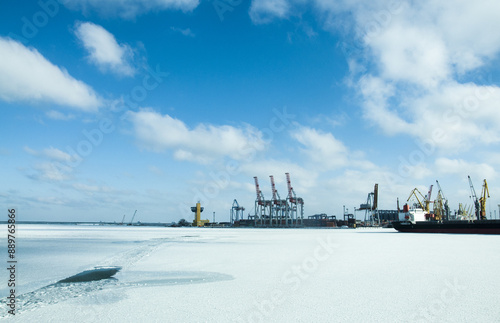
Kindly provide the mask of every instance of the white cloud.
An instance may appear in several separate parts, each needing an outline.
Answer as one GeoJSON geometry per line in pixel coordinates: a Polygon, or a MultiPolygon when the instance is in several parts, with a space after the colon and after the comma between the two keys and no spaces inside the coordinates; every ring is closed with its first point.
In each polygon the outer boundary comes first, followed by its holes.
{"type": "Polygon", "coordinates": [[[292,137],[304,146],[303,150],[303,154],[313,161],[315,164],[320,165],[325,169],[336,169],[347,165],[348,161],[348,149],[342,142],[338,140],[330,133],[322,133],[314,129],[305,127],[301,127],[296,131],[292,133],[292,137]]]}
{"type": "Polygon", "coordinates": [[[344,143],[334,137],[332,133],[327,133],[308,127],[300,127],[291,133],[292,138],[293,138],[303,145],[302,152],[314,165],[314,168],[324,171],[337,169],[347,167],[370,169],[374,167],[372,163],[364,159],[362,153],[358,152],[354,152],[347,148],[344,143]]]}
{"type": "MultiPolygon", "coordinates": [[[[496,126],[500,120],[495,104],[500,98],[499,88],[495,86],[482,86],[471,83],[460,83],[456,77],[470,71],[482,72],[479,68],[483,67],[500,52],[500,37],[490,31],[500,27],[500,22],[491,11],[500,9],[499,4],[486,0],[472,3],[464,1],[454,3],[444,2],[405,3],[397,8],[391,8],[389,1],[374,2],[368,8],[355,3],[351,5],[354,19],[353,29],[362,42],[360,48],[364,48],[364,55],[350,58],[365,66],[375,65],[366,72],[362,71],[355,86],[361,95],[364,116],[389,134],[408,134],[423,142],[430,143],[441,151],[449,153],[455,151],[465,151],[480,144],[487,145],[500,142],[500,129],[496,126]]],[[[344,10],[350,6],[345,2],[346,7],[327,10],[344,10]]]]}
{"type": "Polygon", "coordinates": [[[55,182],[66,181],[72,179],[73,168],[69,165],[77,159],[77,156],[73,156],[56,148],[52,147],[46,148],[42,150],[35,150],[29,147],[24,147],[24,150],[31,155],[46,161],[36,163],[33,168],[34,173],[28,174],[28,177],[35,180],[55,182]]]}
{"type": "Polygon", "coordinates": [[[44,163],[39,163],[34,166],[35,173],[28,175],[28,177],[35,180],[55,182],[64,181],[71,179],[70,173],[72,169],[68,166],[55,162],[42,162],[44,163]]]}
{"type": "Polygon", "coordinates": [[[114,36],[101,26],[88,22],[77,24],[75,34],[82,42],[85,48],[89,53],[89,60],[104,71],[108,70],[119,75],[126,76],[132,76],[135,72],[130,63],[133,53],[129,46],[122,44],[118,44],[114,36]]]}
{"type": "Polygon", "coordinates": [[[226,125],[218,126],[201,124],[191,129],[183,122],[168,115],[163,115],[157,112],[147,109],[143,109],[138,112],[129,112],[128,116],[132,123],[135,134],[142,147],[156,151],[164,151],[170,149],[174,150],[174,157],[179,160],[187,160],[202,163],[209,163],[218,158],[225,157],[229,157],[238,160],[247,158],[259,151],[264,150],[266,146],[262,138],[262,134],[255,128],[248,126],[244,128],[238,128],[226,125]]]}
{"type": "MultiPolygon", "coordinates": [[[[500,98],[500,90],[497,86],[479,85],[462,80],[472,73],[479,76],[488,72],[487,67],[500,54],[500,34],[492,31],[500,29],[499,11],[500,3],[492,0],[481,0],[473,2],[462,0],[451,2],[445,0],[412,2],[383,0],[369,2],[358,0],[331,1],[327,0],[309,0],[310,4],[323,23],[324,28],[343,35],[356,50],[346,50],[346,57],[352,73],[346,81],[360,93],[364,117],[389,135],[409,134],[418,141],[431,142],[435,147],[447,152],[470,149],[478,144],[487,145],[500,142],[500,130],[497,126],[500,118],[495,104],[500,98]]],[[[251,7],[259,9],[258,13],[263,16],[268,15],[274,19],[286,19],[299,9],[308,10],[301,0],[272,1],[266,6],[263,1],[254,0],[251,7]]],[[[483,80],[481,84],[489,84],[483,80]]]]}
{"type": "Polygon", "coordinates": [[[56,120],[70,120],[75,118],[75,116],[71,114],[64,114],[58,111],[54,110],[51,110],[46,112],[46,116],[51,119],[56,120]]]}
{"type": "Polygon", "coordinates": [[[76,157],[71,155],[53,147],[51,147],[44,149],[40,151],[35,150],[25,146],[24,150],[30,154],[34,156],[37,156],[47,158],[54,161],[66,162],[70,162],[74,161],[76,157]]]}
{"type": "Polygon", "coordinates": [[[370,75],[366,75],[360,79],[358,84],[360,92],[364,101],[364,117],[369,120],[373,121],[377,125],[381,127],[387,134],[394,134],[407,131],[408,127],[408,123],[401,118],[398,113],[390,109],[388,101],[395,93],[395,88],[390,84],[385,82],[380,78],[370,75]]]}
{"type": "Polygon", "coordinates": [[[495,168],[485,163],[478,163],[470,162],[460,159],[438,158],[435,162],[436,168],[439,173],[448,174],[455,174],[461,176],[470,175],[471,178],[482,179],[486,178],[490,179],[496,177],[496,173],[495,168]]]}
{"type": "Polygon", "coordinates": [[[253,22],[257,24],[268,23],[275,18],[285,18],[288,13],[290,5],[287,0],[253,0],[251,4],[249,13],[251,18],[253,22]]]}
{"type": "Polygon", "coordinates": [[[378,77],[366,76],[359,81],[360,91],[363,96],[363,103],[364,117],[391,135],[400,134],[407,134],[415,137],[416,141],[425,143],[432,146],[433,152],[436,148],[445,153],[460,151],[466,151],[480,144],[488,145],[500,142],[500,130],[497,126],[500,122],[500,116],[497,112],[497,104],[500,100],[500,88],[493,86],[482,86],[471,83],[461,84],[451,81],[433,90],[413,92],[386,91],[386,87],[394,87],[378,77]],[[390,100],[398,103],[391,105],[390,100]],[[405,98],[400,97],[405,94],[405,98]]]}
{"type": "Polygon", "coordinates": [[[195,35],[191,30],[190,28],[186,28],[184,29],[176,27],[171,27],[171,30],[175,32],[179,33],[185,36],[191,37],[195,37],[195,35]]]}
{"type": "Polygon", "coordinates": [[[434,87],[450,76],[451,70],[451,66],[446,46],[434,29],[421,26],[409,25],[400,23],[396,26],[383,30],[377,35],[365,36],[365,41],[371,48],[380,67],[382,77],[394,81],[400,81],[412,83],[427,87],[434,87]]]}
{"type": "Polygon", "coordinates": [[[426,0],[418,2],[396,1],[375,1],[369,2],[357,0],[341,1],[313,0],[315,7],[323,14],[325,25],[339,27],[335,21],[347,22],[360,39],[379,55],[381,67],[392,69],[394,66],[385,60],[391,57],[399,58],[395,65],[401,64],[407,68],[417,71],[417,79],[422,76],[420,71],[429,71],[433,77],[454,68],[457,72],[465,72],[483,65],[490,59],[496,56],[500,48],[500,35],[491,31],[500,29],[500,21],[497,14],[500,9],[500,3],[492,0],[480,0],[472,2],[464,0],[450,2],[445,0],[437,1],[426,0]],[[431,66],[436,67],[436,71],[432,71],[431,66]]]}
{"type": "Polygon", "coordinates": [[[86,84],[73,78],[67,71],[54,65],[44,57],[34,48],[28,48],[16,41],[0,37],[0,78],[0,99],[7,101],[20,101],[52,103],[85,111],[96,111],[102,103],[92,88],[86,84]]]}
{"type": "Polygon", "coordinates": [[[166,10],[172,9],[187,12],[194,10],[199,4],[199,0],[148,0],[144,1],[138,0],[111,0],[107,1],[93,0],[66,0],[62,3],[67,7],[73,10],[80,10],[86,13],[91,10],[106,15],[116,15],[128,19],[132,19],[141,14],[146,13],[151,11],[166,10]]]}

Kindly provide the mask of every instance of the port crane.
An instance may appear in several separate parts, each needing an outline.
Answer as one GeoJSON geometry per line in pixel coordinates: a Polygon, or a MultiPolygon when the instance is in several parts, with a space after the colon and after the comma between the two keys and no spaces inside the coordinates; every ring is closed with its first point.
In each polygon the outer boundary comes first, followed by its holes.
{"type": "Polygon", "coordinates": [[[426,197],[424,197],[422,193],[417,189],[419,188],[414,188],[411,193],[407,200],[408,203],[412,197],[413,196],[414,196],[418,203],[418,207],[419,205],[421,209],[428,211],[424,205],[421,201],[421,199],[425,202],[426,197]],[[420,194],[420,199],[419,197],[420,194]]]}
{"type": "Polygon", "coordinates": [[[244,216],[244,212],[245,208],[239,205],[238,201],[235,199],[234,199],[231,210],[231,224],[234,224],[235,220],[236,221],[242,220],[244,216]]]}
{"type": "Polygon", "coordinates": [[[438,189],[438,194],[434,203],[434,213],[436,216],[436,220],[449,220],[449,215],[450,213],[449,208],[448,201],[445,197],[442,189],[437,179],[436,182],[438,189]]]}
{"type": "Polygon", "coordinates": [[[272,201],[271,214],[274,218],[279,226],[280,225],[282,224],[283,217],[284,219],[285,217],[288,222],[288,216],[287,211],[288,207],[287,205],[287,201],[281,198],[277,190],[275,185],[274,176],[270,175],[271,186],[272,190],[272,201]]]}
{"type": "Polygon", "coordinates": [[[297,197],[295,192],[291,184],[290,175],[289,173],[285,173],[287,182],[288,193],[287,200],[290,208],[289,213],[292,223],[294,220],[296,225],[303,225],[303,211],[304,201],[301,197],[297,197]]]}
{"type": "MultiPolygon", "coordinates": [[[[368,193],[367,199],[365,204],[361,204],[359,209],[357,210],[365,210],[365,213],[364,222],[370,221],[372,226],[374,225],[374,220],[377,220],[379,226],[380,224],[380,220],[378,214],[378,205],[377,207],[378,201],[378,184],[375,184],[373,192],[368,193]],[[369,218],[368,216],[369,213],[369,218]]],[[[398,202],[399,204],[399,199],[398,202]]]]}
{"type": "Polygon", "coordinates": [[[260,225],[264,225],[264,221],[270,217],[271,213],[271,201],[269,200],[265,200],[262,192],[259,185],[258,178],[255,176],[254,178],[256,190],[256,195],[257,195],[255,203],[255,224],[259,223],[260,225]]]}
{"type": "Polygon", "coordinates": [[[486,200],[490,197],[489,195],[489,191],[486,179],[484,179],[480,198],[478,198],[471,179],[469,175],[468,178],[471,191],[471,197],[474,203],[476,219],[479,220],[485,220],[486,218],[486,200]]]}
{"type": "Polygon", "coordinates": [[[131,220],[129,224],[128,224],[130,227],[133,223],[133,221],[135,217],[137,211],[136,209],[131,220]]]}
{"type": "MultiPolygon", "coordinates": [[[[416,206],[420,206],[420,208],[428,213],[429,213],[429,206],[430,202],[428,200],[428,195],[429,197],[431,192],[430,192],[425,196],[417,189],[419,188],[414,188],[413,191],[411,191],[410,195],[406,201],[407,202],[409,202],[410,201],[412,196],[415,196],[416,201],[417,199],[418,205],[416,206]],[[420,199],[419,197],[420,195],[420,199]]],[[[432,191],[432,187],[431,185],[431,189],[432,191]]]]}
{"type": "Polygon", "coordinates": [[[481,212],[480,213],[481,219],[486,219],[486,202],[487,198],[490,198],[489,191],[486,179],[484,179],[483,184],[481,196],[479,200],[481,212]]]}
{"type": "Polygon", "coordinates": [[[428,214],[430,211],[430,204],[432,201],[431,202],[431,197],[433,186],[432,184],[429,189],[428,193],[425,197],[425,209],[428,214]]]}
{"type": "Polygon", "coordinates": [[[435,215],[430,213],[430,203],[433,203],[430,199],[432,192],[433,185],[431,185],[428,192],[426,196],[423,195],[417,188],[413,189],[407,201],[408,203],[411,199],[413,195],[418,203],[414,203],[414,206],[420,207],[425,213],[425,215],[426,219],[431,218],[435,218],[435,215]]]}

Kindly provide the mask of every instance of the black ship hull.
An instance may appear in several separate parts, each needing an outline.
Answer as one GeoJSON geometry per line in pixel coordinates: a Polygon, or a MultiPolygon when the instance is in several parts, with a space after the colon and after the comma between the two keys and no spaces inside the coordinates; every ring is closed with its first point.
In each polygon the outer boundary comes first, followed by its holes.
{"type": "Polygon", "coordinates": [[[400,232],[429,233],[448,233],[471,234],[500,234],[500,220],[476,220],[472,221],[417,221],[415,224],[408,221],[401,221],[393,222],[393,225],[396,230],[400,232]]]}

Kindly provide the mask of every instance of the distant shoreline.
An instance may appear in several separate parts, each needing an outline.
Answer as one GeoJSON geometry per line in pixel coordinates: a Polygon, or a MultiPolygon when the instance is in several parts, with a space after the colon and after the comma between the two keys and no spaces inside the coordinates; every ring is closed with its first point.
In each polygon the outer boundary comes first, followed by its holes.
{"type": "MultiPolygon", "coordinates": [[[[90,221],[88,222],[82,221],[66,222],[56,221],[58,222],[48,221],[16,221],[17,224],[47,224],[70,225],[83,225],[94,226],[98,225],[117,226],[158,226],[169,227],[173,226],[173,223],[142,223],[140,222],[131,224],[129,223],[105,222],[94,222],[90,221]]],[[[0,224],[7,224],[7,221],[0,221],[0,224]]]]}

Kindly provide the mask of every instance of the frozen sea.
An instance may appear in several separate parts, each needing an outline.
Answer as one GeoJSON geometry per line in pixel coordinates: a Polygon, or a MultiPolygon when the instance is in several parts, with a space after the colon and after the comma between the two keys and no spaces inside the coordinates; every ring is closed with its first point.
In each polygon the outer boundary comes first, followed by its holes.
{"type": "MultiPolygon", "coordinates": [[[[1,320],[20,322],[500,322],[500,235],[421,234],[399,233],[392,229],[275,229],[166,228],[158,227],[48,225],[18,225],[16,277],[17,311],[16,316],[8,315],[6,306],[8,270],[0,271],[1,320]],[[54,284],[58,281],[97,266],[121,266],[122,270],[111,279],[82,283],[54,284]]],[[[2,235],[0,253],[7,268],[7,227],[1,224],[2,235]]]]}

